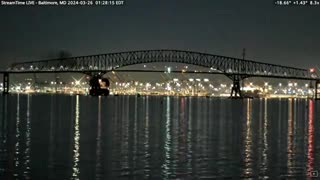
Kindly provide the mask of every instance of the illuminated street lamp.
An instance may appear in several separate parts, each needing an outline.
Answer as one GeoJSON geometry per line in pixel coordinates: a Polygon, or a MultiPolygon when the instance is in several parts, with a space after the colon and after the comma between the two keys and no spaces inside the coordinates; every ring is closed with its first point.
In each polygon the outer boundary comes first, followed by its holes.
{"type": "Polygon", "coordinates": [[[205,77],[204,82],[208,82],[210,80],[206,78],[205,77]]]}
{"type": "Polygon", "coordinates": [[[174,81],[175,82],[179,81],[180,80],[176,78],[172,80],[174,81]]]}
{"type": "Polygon", "coordinates": [[[192,82],[195,80],[191,78],[190,77],[189,81],[192,82]]]}

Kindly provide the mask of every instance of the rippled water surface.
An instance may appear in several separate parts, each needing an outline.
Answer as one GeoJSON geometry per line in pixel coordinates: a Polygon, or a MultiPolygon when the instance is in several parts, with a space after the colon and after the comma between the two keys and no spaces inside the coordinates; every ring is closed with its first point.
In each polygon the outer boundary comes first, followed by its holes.
{"type": "Polygon", "coordinates": [[[130,96],[104,97],[41,95],[9,95],[0,97],[0,179],[139,179],[199,179],[203,178],[214,179],[230,178],[235,179],[243,178],[262,179],[308,179],[308,173],[320,170],[320,101],[287,99],[251,99],[237,100],[213,98],[179,97],[140,97],[130,96]]]}

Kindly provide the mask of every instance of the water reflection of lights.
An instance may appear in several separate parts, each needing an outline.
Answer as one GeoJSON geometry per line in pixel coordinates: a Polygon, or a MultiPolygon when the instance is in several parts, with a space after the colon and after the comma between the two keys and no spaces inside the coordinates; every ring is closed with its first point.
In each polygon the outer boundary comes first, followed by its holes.
{"type": "Polygon", "coordinates": [[[3,119],[0,119],[0,128],[1,126],[0,133],[0,152],[5,153],[7,153],[9,157],[10,157],[8,161],[10,161],[8,168],[12,169],[14,168],[13,165],[12,161],[13,161],[12,155],[14,152],[14,146],[7,142],[10,141],[10,137],[7,136],[7,134],[9,130],[7,124],[8,126],[8,115],[8,96],[3,96],[2,99],[1,118],[3,119]]]}
{"type": "Polygon", "coordinates": [[[73,160],[73,175],[71,175],[75,178],[79,178],[79,163],[80,151],[79,153],[80,145],[80,136],[79,119],[79,114],[80,116],[79,109],[79,95],[77,95],[76,98],[76,107],[75,118],[75,122],[74,129],[75,127],[74,138],[74,148],[73,153],[74,151],[73,160]]]}
{"type": "Polygon", "coordinates": [[[149,145],[149,102],[151,101],[146,101],[146,111],[145,118],[144,141],[144,159],[145,157],[144,173],[147,178],[149,178],[150,175],[149,174],[150,171],[148,170],[150,167],[149,158],[150,160],[149,145]]]}
{"type": "Polygon", "coordinates": [[[163,165],[162,164],[163,176],[167,177],[164,179],[168,179],[170,174],[169,173],[170,160],[171,144],[171,126],[170,105],[170,97],[167,97],[167,101],[166,106],[167,107],[166,112],[166,135],[164,148],[165,152],[165,161],[163,165]]]}
{"type": "Polygon", "coordinates": [[[101,134],[101,96],[99,96],[98,109],[98,119],[97,128],[96,149],[96,179],[100,179],[99,175],[101,175],[102,166],[101,161],[101,151],[102,153],[101,146],[101,141],[102,143],[101,134]]]}
{"type": "Polygon", "coordinates": [[[185,108],[186,104],[185,100],[186,102],[185,98],[181,98],[180,103],[180,126],[183,127],[179,130],[181,130],[181,134],[182,140],[181,138],[182,142],[182,145],[186,145],[187,139],[186,141],[186,136],[187,124],[185,116],[185,108]]]}
{"type": "MultiPolygon", "coordinates": [[[[14,158],[15,164],[15,166],[18,170],[19,162],[19,158],[20,142],[20,129],[19,131],[20,123],[20,97],[18,93],[17,98],[17,105],[16,122],[16,136],[15,153],[15,160],[14,158]]],[[[14,175],[17,176],[17,174],[14,175]]]]}
{"type": "Polygon", "coordinates": [[[314,107],[314,102],[315,101],[311,100],[309,102],[309,119],[308,136],[308,164],[307,169],[308,167],[308,172],[311,172],[315,170],[315,159],[314,154],[315,156],[314,148],[315,150],[314,141],[314,107]]]}
{"type": "Polygon", "coordinates": [[[25,158],[25,162],[24,164],[26,168],[24,174],[25,172],[25,176],[29,173],[30,167],[30,148],[31,140],[30,136],[31,132],[29,131],[31,131],[30,120],[30,100],[31,96],[29,94],[27,97],[27,109],[26,126],[26,141],[25,158]]]}
{"type": "Polygon", "coordinates": [[[187,164],[187,169],[190,170],[192,169],[192,156],[193,158],[192,149],[192,129],[193,131],[192,126],[192,112],[193,114],[192,103],[189,101],[191,100],[189,97],[188,109],[189,113],[188,114],[188,131],[187,135],[188,155],[189,156],[187,164]]]}
{"type": "MultiPolygon", "coordinates": [[[[227,109],[231,107],[229,107],[227,106],[225,101],[220,101],[219,106],[219,111],[218,130],[218,136],[219,140],[217,144],[218,148],[217,153],[218,157],[223,158],[228,158],[228,156],[225,150],[225,149],[227,146],[227,141],[226,137],[228,136],[227,132],[228,133],[227,123],[225,120],[227,119],[227,109]]],[[[223,173],[224,169],[223,168],[219,168],[218,171],[219,173],[223,173]]]]}
{"type": "Polygon", "coordinates": [[[294,154],[293,137],[293,131],[294,115],[293,117],[294,112],[293,105],[294,101],[291,99],[289,99],[288,104],[288,117],[289,115],[288,122],[288,129],[287,146],[287,151],[288,157],[287,159],[288,175],[294,175],[295,171],[294,173],[293,162],[294,154]]]}
{"type": "MultiPolygon", "coordinates": [[[[138,153],[138,131],[139,133],[138,122],[138,106],[136,106],[136,110],[134,122],[133,133],[133,144],[132,151],[133,159],[138,159],[137,155],[138,153]]],[[[145,100],[146,102],[148,97],[144,97],[143,99],[141,108],[144,109],[145,109],[145,100]]],[[[122,109],[130,109],[129,106],[128,98],[126,98],[127,104],[126,102],[127,107],[122,109]]],[[[132,168],[135,168],[136,166],[136,162],[134,161],[132,165],[132,168]]],[[[129,113],[122,112],[125,113],[127,115],[127,119],[130,120],[129,113]]],[[[130,155],[130,149],[128,149],[129,156],[129,160],[131,158],[130,155]]],[[[130,132],[129,130],[130,124],[128,127],[128,133],[130,132]]],[[[130,148],[130,146],[127,147],[130,148]]],[[[131,164],[128,165],[131,166],[131,164]]]]}
{"type": "Polygon", "coordinates": [[[268,115],[267,117],[268,111],[267,105],[268,106],[267,100],[269,99],[265,99],[264,102],[264,116],[263,133],[264,131],[263,136],[263,153],[262,151],[263,160],[262,164],[264,168],[263,169],[264,173],[266,173],[268,166],[268,152],[269,148],[268,141],[268,115]]]}
{"type": "MultiPolygon", "coordinates": [[[[120,137],[120,148],[119,146],[121,153],[121,159],[120,163],[121,167],[121,175],[125,175],[129,174],[128,170],[130,169],[129,162],[129,128],[128,113],[125,113],[128,108],[129,107],[125,107],[125,105],[129,106],[129,103],[124,103],[124,98],[121,104],[119,101],[116,101],[115,106],[115,123],[121,127],[121,130],[118,132],[120,137]],[[116,120],[121,118],[121,122],[117,122],[116,120]]],[[[137,101],[135,101],[135,112],[134,121],[136,121],[137,115],[137,101]]]]}
{"type": "Polygon", "coordinates": [[[252,127],[251,129],[252,121],[252,101],[253,100],[249,99],[247,101],[247,113],[246,118],[247,116],[246,129],[245,147],[245,155],[244,159],[245,163],[244,175],[247,176],[251,176],[253,171],[252,166],[253,162],[252,161],[252,143],[253,145],[252,138],[252,127]]]}

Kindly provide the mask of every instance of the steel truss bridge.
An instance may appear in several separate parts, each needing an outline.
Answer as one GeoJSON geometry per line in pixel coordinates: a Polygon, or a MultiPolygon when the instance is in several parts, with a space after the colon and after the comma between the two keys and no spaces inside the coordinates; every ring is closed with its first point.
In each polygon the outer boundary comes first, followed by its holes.
{"type": "MultiPolygon", "coordinates": [[[[5,94],[9,92],[9,74],[18,73],[84,73],[93,76],[97,74],[101,75],[111,71],[120,71],[124,72],[128,71],[149,72],[151,71],[135,70],[124,70],[118,69],[123,67],[137,64],[166,62],[167,63],[180,63],[199,66],[215,70],[211,72],[195,72],[197,73],[221,74],[225,75],[233,81],[231,96],[241,96],[240,85],[241,80],[251,77],[282,78],[286,79],[309,80],[315,82],[317,88],[320,83],[319,77],[314,73],[306,69],[285,66],[254,61],[204,53],[179,50],[169,50],[163,49],[161,50],[146,50],[122,52],[83,56],[38,61],[34,61],[19,63],[13,63],[6,71],[2,71],[3,77],[3,85],[5,94]]],[[[170,73],[181,73],[181,71],[174,71],[170,73]]],[[[185,71],[182,73],[195,73],[189,71],[185,71]]],[[[315,98],[318,99],[317,92],[315,98]]]]}

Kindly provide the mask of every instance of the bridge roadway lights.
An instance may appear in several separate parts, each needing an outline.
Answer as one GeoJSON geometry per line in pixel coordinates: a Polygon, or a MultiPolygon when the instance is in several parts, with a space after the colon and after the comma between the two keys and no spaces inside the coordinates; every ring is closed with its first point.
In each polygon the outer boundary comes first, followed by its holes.
{"type": "Polygon", "coordinates": [[[5,72],[3,75],[3,93],[4,95],[9,93],[9,73],[5,72]]]}

